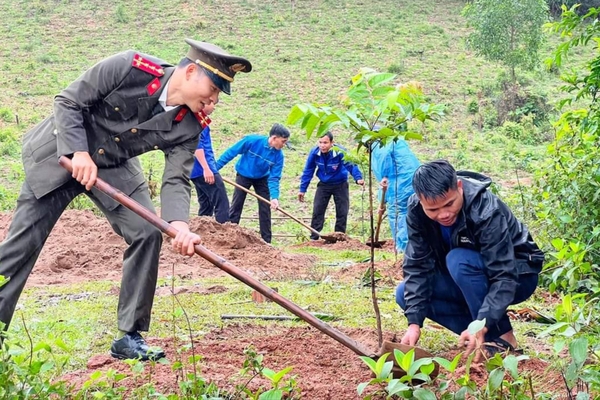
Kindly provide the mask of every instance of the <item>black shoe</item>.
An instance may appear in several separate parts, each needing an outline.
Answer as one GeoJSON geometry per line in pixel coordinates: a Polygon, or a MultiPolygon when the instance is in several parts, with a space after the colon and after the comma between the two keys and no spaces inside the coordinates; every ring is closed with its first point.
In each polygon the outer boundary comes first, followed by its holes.
{"type": "Polygon", "coordinates": [[[165,353],[160,349],[151,349],[146,343],[142,336],[137,332],[131,332],[124,335],[121,339],[113,341],[111,348],[111,356],[118,359],[137,359],[142,361],[153,360],[157,360],[165,357],[165,353]]]}

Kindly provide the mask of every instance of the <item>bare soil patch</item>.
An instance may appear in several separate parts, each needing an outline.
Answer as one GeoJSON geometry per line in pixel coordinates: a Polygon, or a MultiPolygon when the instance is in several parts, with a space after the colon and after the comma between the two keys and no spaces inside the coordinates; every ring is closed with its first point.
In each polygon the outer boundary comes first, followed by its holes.
{"type": "MultiPolygon", "coordinates": [[[[114,232],[105,218],[97,216],[90,211],[67,210],[61,217],[47,241],[28,281],[29,286],[56,284],[67,284],[97,280],[120,280],[123,253],[127,246],[123,239],[114,232]]],[[[261,279],[280,279],[304,277],[317,260],[314,256],[287,253],[266,243],[254,232],[234,224],[227,223],[222,225],[210,218],[196,217],[190,221],[190,228],[200,234],[203,239],[203,245],[245,271],[261,279]]],[[[174,268],[176,275],[183,278],[196,278],[222,276],[227,275],[199,256],[188,257],[180,256],[171,250],[170,239],[166,238],[160,255],[159,276],[170,276],[174,268]]],[[[11,214],[0,214],[0,241],[5,239],[11,220],[11,214]]]]}
{"type": "MultiPolygon", "coordinates": [[[[236,384],[242,383],[241,379],[232,379],[241,368],[244,360],[244,349],[253,346],[258,353],[264,356],[263,365],[277,371],[293,365],[292,375],[296,375],[303,398],[314,400],[360,399],[356,391],[358,384],[371,379],[370,370],[355,354],[325,335],[310,327],[293,327],[275,324],[265,327],[235,323],[226,325],[194,340],[195,351],[202,356],[201,375],[206,379],[229,391],[233,391],[236,384]]],[[[86,369],[68,374],[63,378],[79,387],[86,381],[91,373],[97,370],[106,371],[112,368],[129,376],[122,385],[133,388],[139,386],[139,382],[152,382],[161,393],[171,393],[177,391],[177,381],[170,365],[156,365],[153,371],[148,365],[143,377],[135,377],[125,363],[112,359],[107,353],[91,357],[86,369]]],[[[531,373],[537,391],[560,388],[560,375],[549,367],[549,363],[533,358],[520,363],[520,370],[531,373]]],[[[377,349],[376,331],[370,329],[342,329],[346,334],[363,343],[369,348],[377,349]]],[[[170,339],[149,338],[150,344],[163,347],[172,363],[177,357],[177,350],[183,345],[170,339]]],[[[488,380],[484,365],[474,365],[471,369],[471,376],[481,387],[488,380]]],[[[250,388],[269,387],[266,381],[258,379],[250,384],[250,388]]],[[[458,353],[458,349],[450,349],[446,353],[435,355],[451,359],[458,353]]],[[[192,353],[188,351],[179,356],[185,365],[192,353]]],[[[394,340],[394,333],[385,332],[384,340],[394,340]]],[[[454,379],[464,372],[464,367],[459,367],[454,379]]]]}

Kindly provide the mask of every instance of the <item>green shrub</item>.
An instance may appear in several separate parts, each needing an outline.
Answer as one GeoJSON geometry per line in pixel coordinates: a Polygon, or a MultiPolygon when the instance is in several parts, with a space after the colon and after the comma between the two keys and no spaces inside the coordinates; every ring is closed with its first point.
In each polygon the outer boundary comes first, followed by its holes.
{"type": "Polygon", "coordinates": [[[389,73],[398,74],[402,73],[404,69],[403,63],[402,62],[400,63],[392,63],[388,66],[387,70],[389,73]]]}
{"type": "Polygon", "coordinates": [[[15,117],[13,113],[12,113],[10,109],[3,107],[1,107],[0,110],[0,119],[6,122],[13,122],[15,121],[15,117]]]}
{"type": "Polygon", "coordinates": [[[470,101],[467,106],[467,109],[470,114],[477,114],[479,111],[479,104],[477,100],[475,99],[474,99],[470,101]]]}

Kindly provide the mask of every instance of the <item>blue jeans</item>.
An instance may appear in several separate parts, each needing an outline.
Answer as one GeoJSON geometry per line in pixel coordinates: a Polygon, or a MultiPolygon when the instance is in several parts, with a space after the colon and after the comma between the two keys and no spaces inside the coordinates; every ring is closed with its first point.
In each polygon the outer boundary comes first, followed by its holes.
{"type": "MultiPolygon", "coordinates": [[[[450,275],[439,273],[433,276],[432,291],[427,317],[457,334],[465,330],[472,321],[476,319],[480,308],[489,290],[490,283],[486,273],[482,257],[478,252],[469,249],[457,248],[450,251],[445,258],[450,275]]],[[[530,297],[536,289],[538,281],[538,274],[519,275],[517,289],[512,304],[520,303],[530,297]]],[[[492,340],[512,330],[511,322],[506,314],[493,326],[489,327],[486,337],[486,341],[492,340]]],[[[403,310],[407,309],[404,297],[405,282],[401,282],[396,289],[396,302],[403,310]]]]}

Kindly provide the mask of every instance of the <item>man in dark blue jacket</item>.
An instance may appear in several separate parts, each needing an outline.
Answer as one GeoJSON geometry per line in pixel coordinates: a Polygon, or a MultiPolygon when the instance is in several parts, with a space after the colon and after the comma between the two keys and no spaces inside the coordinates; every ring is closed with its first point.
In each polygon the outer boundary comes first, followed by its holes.
{"type": "MultiPolygon", "coordinates": [[[[209,123],[211,119],[207,119],[207,123],[201,133],[195,155],[194,165],[190,177],[195,186],[200,207],[198,214],[200,216],[215,216],[215,220],[220,223],[228,222],[229,202],[223,181],[217,169],[212,143],[209,123]]],[[[216,104],[212,103],[205,107],[204,111],[207,116],[211,114],[214,110],[216,104]]]]}
{"type": "MultiPolygon", "coordinates": [[[[361,172],[355,164],[344,161],[343,148],[334,144],[333,135],[328,131],[318,140],[318,145],[310,151],[301,179],[300,189],[298,196],[300,203],[304,201],[305,194],[316,169],[316,174],[320,181],[317,185],[317,189],[314,197],[311,227],[320,232],[323,228],[326,209],[332,196],[336,207],[336,217],[335,232],[345,233],[349,208],[349,194],[348,175],[351,174],[358,185],[365,185],[361,172]]],[[[313,233],[311,239],[316,240],[320,238],[313,233]]]]}
{"type": "MultiPolygon", "coordinates": [[[[281,124],[273,124],[268,137],[261,135],[248,135],[226,150],[217,161],[217,169],[220,170],[236,156],[242,155],[235,166],[236,172],[236,183],[248,189],[253,186],[257,195],[271,200],[271,207],[259,201],[259,216],[260,234],[265,242],[271,243],[271,208],[277,209],[279,205],[279,183],[281,178],[284,161],[283,148],[289,139],[290,131],[281,124]]],[[[246,196],[246,192],[236,188],[233,194],[229,215],[230,222],[238,224],[240,220],[246,196]]]]}
{"type": "MultiPolygon", "coordinates": [[[[416,345],[420,337],[420,330],[426,317],[460,335],[459,344],[467,345],[467,354],[483,348],[490,353],[516,349],[517,341],[506,312],[508,306],[527,300],[535,290],[544,259],[544,255],[532,238],[527,228],[498,197],[488,190],[492,180],[480,174],[466,171],[457,171],[446,161],[440,160],[421,165],[413,176],[414,194],[409,201],[407,221],[408,229],[408,244],[403,265],[404,281],[397,287],[396,300],[408,319],[408,329],[402,340],[403,344],[416,345]],[[467,328],[474,320],[485,321],[485,327],[474,335],[470,334],[467,328]]],[[[477,351],[476,360],[481,357],[481,352],[477,351]]]]}

